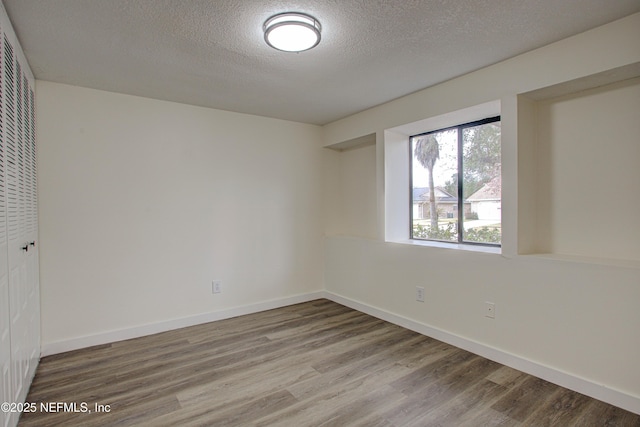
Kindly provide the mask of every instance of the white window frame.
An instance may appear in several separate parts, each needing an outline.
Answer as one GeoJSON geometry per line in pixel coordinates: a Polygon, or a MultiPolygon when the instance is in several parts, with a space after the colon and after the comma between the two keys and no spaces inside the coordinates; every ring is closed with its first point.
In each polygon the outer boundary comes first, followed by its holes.
{"type": "Polygon", "coordinates": [[[453,243],[424,240],[413,240],[410,236],[410,189],[409,179],[410,147],[409,140],[410,136],[456,125],[483,119],[489,117],[501,115],[501,101],[496,100],[399,126],[384,130],[384,235],[385,241],[389,242],[432,247],[456,249],[498,254],[502,253],[502,247],[485,246],[462,243],[453,243]]]}

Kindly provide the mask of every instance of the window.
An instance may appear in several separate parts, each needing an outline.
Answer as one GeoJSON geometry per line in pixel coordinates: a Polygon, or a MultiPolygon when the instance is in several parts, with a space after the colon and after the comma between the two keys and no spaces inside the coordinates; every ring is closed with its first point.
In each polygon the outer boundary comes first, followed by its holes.
{"type": "Polygon", "coordinates": [[[500,117],[498,116],[411,136],[409,140],[410,148],[410,173],[411,201],[410,217],[412,239],[500,246],[501,240],[501,128],[500,117]]]}

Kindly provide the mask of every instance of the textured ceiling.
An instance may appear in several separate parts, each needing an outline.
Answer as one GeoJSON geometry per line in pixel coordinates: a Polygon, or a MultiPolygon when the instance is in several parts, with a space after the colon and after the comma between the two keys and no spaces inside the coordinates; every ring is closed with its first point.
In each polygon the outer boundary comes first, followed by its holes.
{"type": "Polygon", "coordinates": [[[630,0],[242,0],[3,0],[5,6],[36,78],[56,82],[308,123],[324,124],[379,104],[640,11],[640,0],[630,0]],[[261,26],[270,15],[286,11],[302,11],[313,15],[323,24],[322,41],[315,49],[297,54],[275,51],[264,43],[261,26]]]}

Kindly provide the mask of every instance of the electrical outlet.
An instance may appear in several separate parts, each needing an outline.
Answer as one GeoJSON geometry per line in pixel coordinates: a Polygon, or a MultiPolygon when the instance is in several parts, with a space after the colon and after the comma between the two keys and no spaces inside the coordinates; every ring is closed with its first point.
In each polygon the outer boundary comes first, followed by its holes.
{"type": "Polygon", "coordinates": [[[495,317],[495,304],[492,302],[485,301],[485,317],[491,318],[494,319],[495,317]]]}
{"type": "Polygon", "coordinates": [[[425,288],[423,287],[418,287],[417,285],[416,290],[416,301],[423,302],[425,301],[425,288]]]}
{"type": "Polygon", "coordinates": [[[218,294],[222,292],[222,283],[219,281],[213,281],[212,284],[212,293],[214,294],[218,294]]]}

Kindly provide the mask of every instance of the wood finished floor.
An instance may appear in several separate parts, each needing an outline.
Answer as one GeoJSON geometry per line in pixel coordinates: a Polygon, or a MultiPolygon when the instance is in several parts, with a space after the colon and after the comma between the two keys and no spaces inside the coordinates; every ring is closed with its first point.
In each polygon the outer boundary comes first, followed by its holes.
{"type": "Polygon", "coordinates": [[[34,403],[47,402],[85,403],[94,411],[94,404],[110,405],[109,413],[24,413],[19,426],[368,426],[640,426],[640,416],[590,398],[327,300],[319,300],[288,307],[42,358],[27,400],[34,403]]]}

